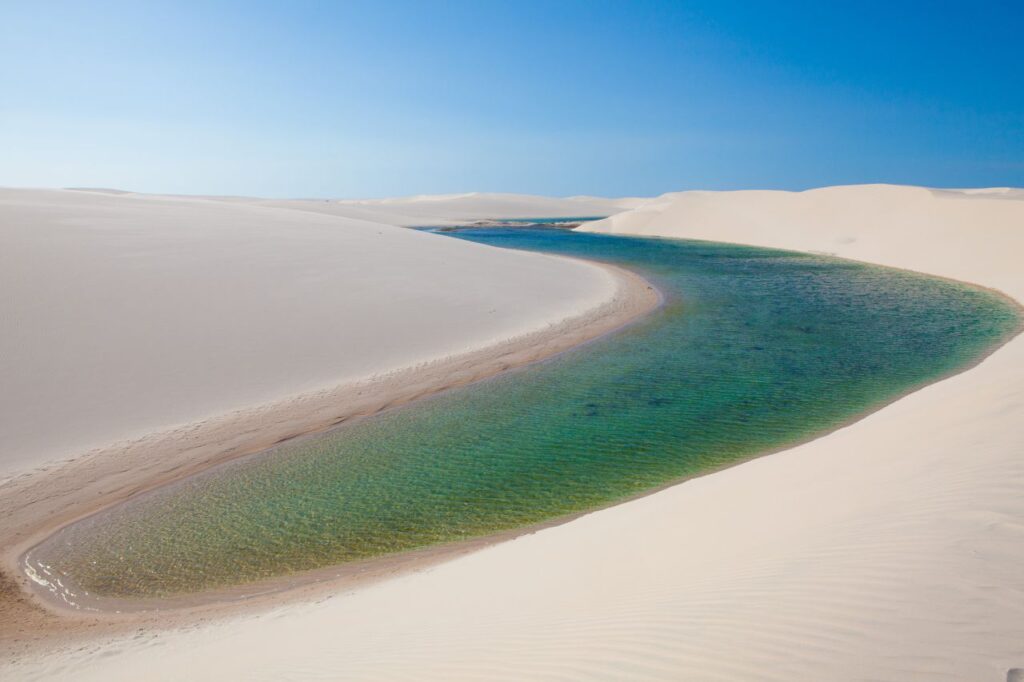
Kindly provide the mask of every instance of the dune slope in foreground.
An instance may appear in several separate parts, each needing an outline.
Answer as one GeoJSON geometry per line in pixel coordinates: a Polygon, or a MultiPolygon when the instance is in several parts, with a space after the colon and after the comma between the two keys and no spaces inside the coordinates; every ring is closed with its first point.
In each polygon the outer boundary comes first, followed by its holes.
{"type": "Polygon", "coordinates": [[[379,224],[306,212],[211,200],[52,190],[0,190],[0,314],[5,324],[0,340],[0,478],[86,450],[225,413],[342,385],[484,347],[546,327],[600,306],[614,296],[616,281],[605,271],[584,263],[495,249],[379,224]]]}
{"type": "MultiPolygon", "coordinates": [[[[297,604],[200,628],[124,638],[10,669],[26,677],[75,673],[76,679],[327,679],[411,679],[1006,680],[1006,669],[1024,664],[1024,429],[1024,342],[1018,337],[969,371],[926,388],[826,437],[421,572],[315,604],[297,604]]],[[[715,222],[691,213],[686,196],[664,198],[642,210],[592,226],[599,230],[663,234],[829,252],[979,282],[1024,300],[1024,274],[1014,261],[1024,250],[1024,204],[1011,197],[945,196],[914,188],[861,187],[820,190],[829,201],[767,193],[713,195],[715,222]],[[935,222],[935,215],[964,215],[963,222],[935,222]],[[798,207],[780,219],[778,202],[798,207]]]]}

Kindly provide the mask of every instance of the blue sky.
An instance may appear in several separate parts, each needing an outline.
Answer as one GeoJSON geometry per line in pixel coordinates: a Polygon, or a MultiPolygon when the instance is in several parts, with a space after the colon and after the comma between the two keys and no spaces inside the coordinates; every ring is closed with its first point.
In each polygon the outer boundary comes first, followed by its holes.
{"type": "Polygon", "coordinates": [[[700,2],[486,2],[29,2],[0,0],[0,184],[20,186],[104,186],[156,192],[343,197],[474,191],[501,191],[552,194],[648,195],[681,189],[802,188],[839,183],[890,182],[952,187],[1024,185],[1024,2],[1002,2],[700,2]]]}

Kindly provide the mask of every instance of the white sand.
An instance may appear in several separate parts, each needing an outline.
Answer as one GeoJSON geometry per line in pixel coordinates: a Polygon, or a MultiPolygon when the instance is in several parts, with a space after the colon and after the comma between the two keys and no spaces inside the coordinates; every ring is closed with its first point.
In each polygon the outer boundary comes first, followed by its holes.
{"type": "MultiPolygon", "coordinates": [[[[608,216],[643,205],[648,199],[636,198],[622,198],[612,199],[584,196],[562,198],[520,194],[471,192],[462,194],[428,195],[379,199],[340,200],[332,199],[269,199],[246,197],[203,197],[210,200],[292,209],[401,226],[436,226],[458,224],[481,220],[545,218],[588,218],[608,216]]],[[[104,193],[123,193],[116,190],[97,189],[85,191],[104,193]]]]}
{"type": "Polygon", "coordinates": [[[641,205],[646,199],[629,198],[611,199],[584,196],[563,198],[494,193],[466,193],[449,195],[427,195],[389,199],[324,201],[320,200],[272,200],[262,202],[269,205],[333,214],[405,226],[440,225],[490,219],[567,218],[609,216],[641,205]]]}
{"type": "Polygon", "coordinates": [[[1020,300],[1024,249],[1024,190],[1000,188],[961,191],[887,185],[859,185],[822,188],[803,192],[761,191],[712,192],[696,191],[667,194],[651,200],[636,209],[581,227],[585,231],[702,239],[818,252],[967,280],[999,289],[1020,300]]]}
{"type": "Polygon", "coordinates": [[[474,220],[490,218],[510,218],[588,217],[614,214],[628,208],[635,208],[646,202],[648,198],[610,198],[590,196],[555,197],[505,193],[469,192],[458,194],[434,195],[420,195],[393,198],[338,200],[341,205],[394,209],[420,216],[433,216],[445,220],[474,220]]]}
{"type": "MultiPolygon", "coordinates": [[[[174,679],[409,679],[966,680],[1005,681],[1007,668],[1024,665],[1024,357],[1024,339],[1018,338],[963,375],[939,382],[827,437],[408,576],[315,604],[300,604],[186,630],[127,637],[11,667],[9,677],[71,676],[81,680],[174,679]]],[[[966,196],[911,188],[855,187],[804,193],[690,193],[668,197],[595,227],[832,252],[979,282],[1024,300],[1024,203],[1011,194],[966,196]]]]}
{"type": "Polygon", "coordinates": [[[0,465],[0,477],[121,440],[294,395],[331,387],[485,346],[542,328],[602,304],[616,287],[608,273],[586,264],[534,254],[517,253],[375,223],[240,202],[57,190],[0,190],[0,465]]]}

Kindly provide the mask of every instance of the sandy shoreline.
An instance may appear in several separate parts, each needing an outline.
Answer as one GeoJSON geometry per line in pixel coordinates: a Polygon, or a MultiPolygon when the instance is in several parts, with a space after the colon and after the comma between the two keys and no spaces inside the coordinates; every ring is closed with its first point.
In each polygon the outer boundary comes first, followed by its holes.
{"type": "MultiPolygon", "coordinates": [[[[1024,461],[1024,339],[1019,334],[968,370],[933,383],[823,437],[469,554],[351,592],[315,595],[222,620],[202,616],[168,630],[110,635],[7,667],[12,676],[44,678],[71,674],[82,680],[123,679],[151,674],[154,651],[160,651],[160,679],[281,679],[290,678],[403,679],[667,679],[1002,680],[1011,667],[1024,667],[1024,461]]],[[[1024,203],[1010,191],[964,193],[884,187],[829,188],[807,193],[689,193],[670,195],[592,227],[602,231],[705,239],[826,253],[970,282],[1024,301],[1024,281],[1017,261],[1024,245],[1024,203]]]]}
{"type": "MultiPolygon", "coordinates": [[[[330,429],[350,420],[373,415],[451,388],[479,381],[505,371],[544,360],[619,329],[660,305],[660,293],[639,276],[611,265],[601,265],[616,281],[616,294],[602,305],[549,327],[493,346],[394,372],[374,381],[345,385],[250,410],[240,411],[108,449],[96,451],[47,471],[20,477],[6,485],[0,498],[0,543],[6,580],[34,596],[30,604],[2,591],[0,611],[6,622],[30,621],[31,627],[4,628],[0,645],[17,649],[29,641],[42,641],[49,631],[69,636],[108,622],[116,630],[136,624],[166,623],[167,615],[133,617],[128,611],[151,608],[157,604],[134,605],[121,614],[86,612],[70,608],[49,591],[26,579],[22,557],[34,546],[60,528],[136,496],[237,459],[257,454],[281,442],[330,429]],[[33,614],[21,607],[46,609],[47,615],[33,614]]],[[[485,538],[452,548],[431,548],[393,559],[373,560],[346,569],[327,569],[216,593],[212,604],[188,599],[179,604],[161,604],[180,610],[179,623],[196,619],[197,613],[222,615],[244,597],[246,608],[267,607],[266,598],[310,584],[310,590],[342,588],[444,560],[498,540],[485,538]]]]}
{"type": "MultiPolygon", "coordinates": [[[[374,582],[425,569],[486,547],[568,523],[585,516],[633,502],[685,483],[813,442],[850,426],[921,390],[973,369],[1024,332],[1024,304],[994,289],[972,285],[987,290],[1018,310],[1022,322],[1014,330],[970,362],[938,377],[913,386],[891,398],[811,436],[758,453],[753,457],[679,478],[605,505],[538,523],[464,540],[425,547],[225,588],[210,590],[200,594],[169,598],[80,600],[70,608],[65,598],[38,584],[28,584],[29,592],[38,598],[36,602],[59,617],[71,617],[71,622],[78,621],[85,611],[99,622],[125,626],[159,623],[166,628],[168,616],[176,623],[189,623],[204,615],[221,618],[245,611],[256,611],[294,600],[310,600],[343,591],[364,587],[374,582]]],[[[567,347],[567,351],[625,327],[663,302],[661,295],[653,303],[640,291],[646,281],[624,269],[619,274],[636,281],[632,297],[627,294],[626,299],[635,298],[637,304],[632,317],[624,321],[615,312],[608,320],[608,326],[618,320],[619,325],[567,347]]],[[[248,457],[274,455],[272,446],[215,462],[200,471],[157,483],[132,496],[143,495],[187,477],[248,457]]],[[[31,547],[18,557],[14,569],[18,573],[35,572],[29,559],[34,548],[60,529],[48,527],[33,538],[31,547]]],[[[415,396],[406,401],[394,402],[376,411],[355,416],[345,422],[372,416],[414,401],[423,400],[456,386],[452,385],[415,396]]],[[[472,379],[473,383],[536,363],[552,359],[563,351],[554,351],[527,362],[505,366],[494,373],[472,379]]],[[[332,430],[337,424],[295,435],[297,439],[332,430]]],[[[94,510],[60,525],[65,527],[103,510],[94,510]]],[[[953,278],[938,277],[959,284],[970,284],[953,278]]],[[[120,499],[104,508],[126,501],[120,499]]],[[[594,329],[603,329],[606,325],[597,324],[594,329]]],[[[658,291],[647,284],[647,291],[658,291]]]]}
{"type": "Polygon", "coordinates": [[[380,223],[308,211],[210,199],[52,190],[0,190],[0,291],[0,316],[5,320],[0,349],[0,480],[89,451],[243,409],[381,376],[393,370],[439,360],[453,353],[491,346],[570,317],[611,297],[614,286],[606,272],[583,262],[494,248],[380,223]],[[60,414],[62,427],[51,428],[52,414],[60,414]]]}

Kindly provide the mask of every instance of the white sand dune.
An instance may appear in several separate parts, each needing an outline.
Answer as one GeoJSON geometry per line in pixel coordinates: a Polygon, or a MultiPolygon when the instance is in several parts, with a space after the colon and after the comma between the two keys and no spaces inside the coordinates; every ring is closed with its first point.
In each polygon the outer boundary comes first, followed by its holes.
{"type": "MultiPolygon", "coordinates": [[[[426,226],[460,224],[470,221],[503,219],[605,217],[636,207],[648,200],[639,198],[626,198],[612,199],[584,196],[562,198],[520,194],[471,192],[462,194],[428,195],[379,199],[340,200],[330,199],[269,199],[246,197],[178,197],[185,199],[201,198],[231,203],[249,204],[292,209],[401,226],[426,226]]],[[[84,188],[80,191],[102,193],[121,193],[116,190],[84,188]]]]}
{"type": "Polygon", "coordinates": [[[609,216],[642,204],[646,200],[633,198],[609,199],[584,196],[561,198],[495,193],[467,193],[448,195],[425,195],[390,199],[325,201],[317,200],[299,201],[295,200],[270,202],[275,205],[381,221],[397,225],[440,225],[487,219],[510,219],[609,216]]]}
{"type": "MultiPolygon", "coordinates": [[[[1024,339],[1019,337],[964,374],[937,383],[827,437],[413,574],[313,604],[299,604],[186,629],[119,638],[7,667],[10,678],[277,680],[570,679],[763,680],[1005,680],[1008,668],[1024,666],[1024,339]]],[[[1008,193],[966,195],[913,188],[851,187],[800,193],[753,192],[672,194],[592,227],[600,231],[658,234],[824,251],[978,282],[1024,300],[1024,204],[1008,193]]]]}
{"type": "Polygon", "coordinates": [[[103,445],[222,413],[349,382],[493,344],[561,321],[606,302],[617,286],[608,273],[587,264],[535,254],[518,253],[369,222],[237,202],[100,192],[45,190],[0,190],[0,443],[0,476],[103,445]]]}
{"type": "Polygon", "coordinates": [[[885,185],[858,185],[821,188],[802,192],[766,191],[743,191],[725,192],[694,191],[667,194],[644,203],[639,208],[581,226],[583,231],[712,240],[819,252],[977,282],[1018,297],[1024,250],[1024,191],[1004,188],[976,190],[936,190],[920,187],[885,185]]]}

